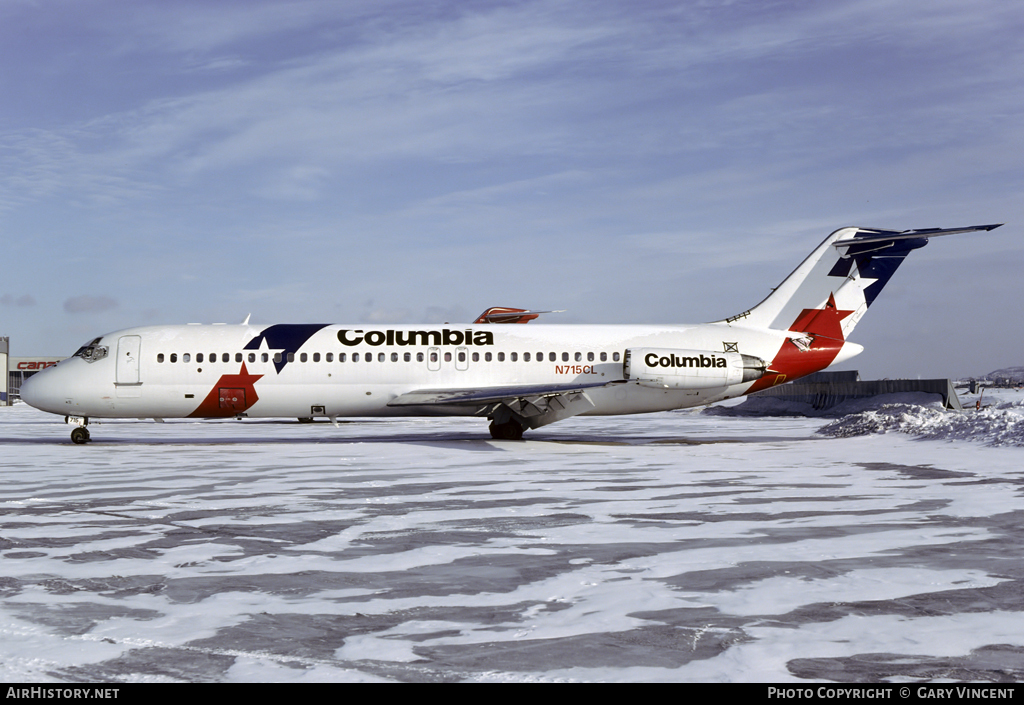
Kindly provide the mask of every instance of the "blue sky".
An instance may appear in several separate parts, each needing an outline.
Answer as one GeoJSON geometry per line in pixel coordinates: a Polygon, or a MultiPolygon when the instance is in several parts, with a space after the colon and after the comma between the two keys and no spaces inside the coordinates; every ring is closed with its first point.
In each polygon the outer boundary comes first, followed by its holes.
{"type": "Polygon", "coordinates": [[[850,363],[867,377],[966,375],[1024,363],[1021,326],[1024,197],[1024,14],[1017,3],[999,1],[807,2],[435,2],[373,1],[118,2],[98,0],[0,0],[0,335],[10,335],[12,355],[67,354],[95,335],[139,324],[240,321],[251,312],[253,322],[467,322],[489,305],[568,310],[550,322],[699,322],[722,318],[757,304],[828,232],[845,225],[916,228],[1007,222],[999,231],[940,239],[908,260],[851,338],[868,349],[850,363]]]}

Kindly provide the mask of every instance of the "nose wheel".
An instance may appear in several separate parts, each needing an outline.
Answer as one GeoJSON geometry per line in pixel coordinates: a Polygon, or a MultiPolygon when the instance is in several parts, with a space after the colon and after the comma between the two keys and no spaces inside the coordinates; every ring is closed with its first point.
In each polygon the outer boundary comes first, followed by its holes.
{"type": "Polygon", "coordinates": [[[74,444],[84,444],[90,441],[90,434],[87,428],[83,426],[78,426],[71,431],[71,439],[74,444]]]}

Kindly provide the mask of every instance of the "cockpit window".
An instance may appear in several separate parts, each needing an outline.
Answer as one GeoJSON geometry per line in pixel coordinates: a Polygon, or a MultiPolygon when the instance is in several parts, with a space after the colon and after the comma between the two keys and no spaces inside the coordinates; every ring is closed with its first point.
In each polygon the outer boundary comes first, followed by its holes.
{"type": "Polygon", "coordinates": [[[96,338],[89,343],[81,347],[74,353],[73,357],[79,357],[90,363],[105,358],[108,353],[108,347],[99,345],[101,338],[96,338]]]}

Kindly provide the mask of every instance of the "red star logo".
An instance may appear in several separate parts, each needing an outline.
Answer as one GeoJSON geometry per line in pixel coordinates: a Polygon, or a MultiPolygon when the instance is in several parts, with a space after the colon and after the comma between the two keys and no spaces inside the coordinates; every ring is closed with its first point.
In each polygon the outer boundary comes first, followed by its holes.
{"type": "Polygon", "coordinates": [[[854,310],[838,310],[834,297],[832,293],[822,309],[805,309],[799,314],[789,331],[806,333],[811,340],[808,348],[802,350],[788,340],[784,343],[770,364],[771,371],[752,385],[748,393],[763,389],[824,369],[836,358],[845,341],[842,330],[842,320],[852,314],[854,310]]]}
{"type": "Polygon", "coordinates": [[[840,347],[844,341],[842,330],[841,321],[853,313],[853,310],[838,310],[834,297],[831,293],[823,309],[804,309],[789,330],[796,332],[806,332],[815,338],[812,348],[830,346],[837,340],[840,347]]]}
{"type": "Polygon", "coordinates": [[[188,416],[192,418],[211,418],[232,417],[246,410],[259,400],[254,387],[254,383],[265,375],[249,375],[244,362],[241,369],[240,374],[228,374],[222,375],[210,392],[198,407],[188,416]]]}

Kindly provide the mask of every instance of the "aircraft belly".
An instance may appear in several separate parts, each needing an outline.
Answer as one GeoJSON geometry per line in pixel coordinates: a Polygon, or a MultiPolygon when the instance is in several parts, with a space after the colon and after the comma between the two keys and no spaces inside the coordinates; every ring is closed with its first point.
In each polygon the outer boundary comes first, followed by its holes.
{"type": "MultiPolygon", "coordinates": [[[[205,395],[200,392],[187,392],[179,385],[150,385],[145,386],[141,397],[128,399],[112,397],[76,407],[75,413],[101,418],[182,418],[191,416],[200,418],[244,416],[250,418],[301,417],[310,416],[312,407],[324,407],[323,416],[471,416],[477,413],[476,409],[462,405],[442,405],[431,407],[388,407],[387,402],[397,396],[400,390],[391,385],[279,385],[258,390],[260,399],[247,408],[230,406],[230,398],[212,414],[195,413],[205,395]]],[[[708,393],[694,394],[679,390],[660,390],[630,384],[587,390],[594,406],[581,415],[609,415],[646,413],[699,406],[707,402],[712,395],[708,393]]]]}
{"type": "Polygon", "coordinates": [[[323,412],[315,414],[322,416],[375,416],[386,410],[390,386],[374,384],[276,384],[263,387],[257,384],[255,388],[260,398],[247,409],[245,415],[249,417],[309,417],[314,407],[323,407],[323,412]]]}
{"type": "Polygon", "coordinates": [[[178,418],[187,416],[195,407],[195,401],[186,399],[183,393],[170,386],[144,383],[135,388],[136,396],[126,397],[120,394],[113,384],[100,395],[91,394],[88,398],[76,403],[72,414],[97,418],[178,418]]]}
{"type": "MultiPolygon", "coordinates": [[[[485,407],[461,404],[422,406],[386,406],[389,401],[409,391],[411,385],[377,384],[304,384],[269,386],[259,390],[260,399],[244,414],[249,417],[275,417],[308,416],[312,406],[324,406],[323,415],[344,417],[359,416],[470,416],[479,414],[485,407]]],[[[702,390],[698,393],[684,390],[664,390],[647,388],[631,383],[587,390],[595,407],[582,413],[588,415],[606,415],[648,413],[704,405],[710,399],[720,394],[722,390],[702,390]]],[[[468,390],[486,389],[494,384],[465,384],[466,378],[462,377],[463,386],[468,390]]],[[[576,379],[558,379],[557,383],[563,384],[575,381],[585,383],[594,381],[582,376],[576,379]]],[[[442,378],[433,383],[443,386],[446,381],[442,378]]],[[[519,383],[530,383],[535,381],[519,379],[519,383]]],[[[554,383],[549,379],[544,379],[545,383],[554,383]]],[[[608,379],[595,375],[599,380],[608,379]]]]}

